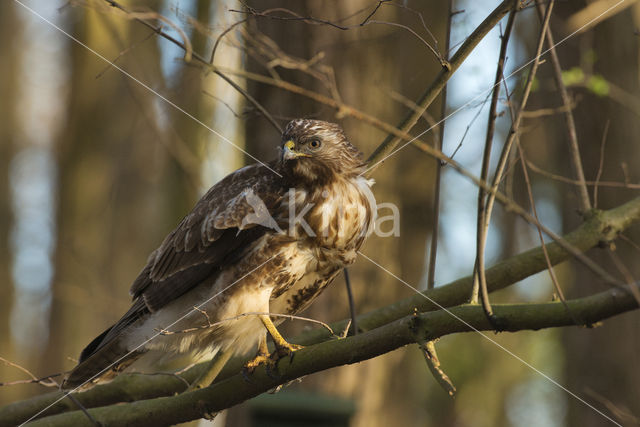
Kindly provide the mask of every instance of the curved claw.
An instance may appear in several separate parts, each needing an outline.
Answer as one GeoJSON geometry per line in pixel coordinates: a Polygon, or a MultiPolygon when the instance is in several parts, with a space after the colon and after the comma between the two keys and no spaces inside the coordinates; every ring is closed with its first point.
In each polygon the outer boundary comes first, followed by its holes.
{"type": "Polygon", "coordinates": [[[285,341],[279,343],[276,346],[276,351],[274,351],[270,357],[274,358],[275,356],[275,361],[279,360],[280,358],[288,356],[290,358],[290,362],[292,361],[296,351],[304,348],[303,346],[289,343],[285,341]]]}
{"type": "Polygon", "coordinates": [[[275,361],[267,354],[259,353],[252,359],[245,364],[242,369],[242,375],[244,380],[249,383],[253,383],[252,382],[249,375],[253,373],[258,366],[265,365],[266,370],[267,374],[275,367],[275,361]]]}
{"type": "Polygon", "coordinates": [[[278,343],[275,351],[270,354],[260,352],[243,366],[241,373],[245,381],[249,383],[253,382],[250,377],[257,367],[264,365],[266,374],[271,378],[276,380],[280,379],[280,376],[276,374],[277,370],[277,363],[281,358],[289,356],[290,363],[293,359],[295,352],[303,348],[301,345],[293,344],[284,341],[278,343]]]}

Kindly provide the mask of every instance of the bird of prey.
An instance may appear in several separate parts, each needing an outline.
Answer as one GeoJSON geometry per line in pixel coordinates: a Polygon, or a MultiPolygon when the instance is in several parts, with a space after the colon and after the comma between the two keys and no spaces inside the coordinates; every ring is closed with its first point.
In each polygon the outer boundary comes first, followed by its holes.
{"type": "Polygon", "coordinates": [[[62,389],[86,389],[97,383],[109,381],[124,369],[136,369],[140,366],[157,366],[173,358],[195,360],[217,354],[245,354],[258,349],[256,357],[245,366],[251,368],[294,352],[298,347],[287,342],[274,326],[283,319],[273,314],[295,314],[307,307],[336,276],[341,269],[355,261],[357,251],[371,232],[375,221],[376,203],[370,188],[371,182],[362,176],[365,166],[361,153],[348,140],[339,125],[317,120],[298,119],[290,122],[283,133],[279,157],[267,164],[257,163],[235,171],[213,186],[149,257],[147,263],[131,286],[133,304],[123,317],[88,344],[81,354],[78,365],[67,375],[62,385],[62,389]],[[266,343],[267,333],[271,336],[277,350],[269,357],[266,343]]]}

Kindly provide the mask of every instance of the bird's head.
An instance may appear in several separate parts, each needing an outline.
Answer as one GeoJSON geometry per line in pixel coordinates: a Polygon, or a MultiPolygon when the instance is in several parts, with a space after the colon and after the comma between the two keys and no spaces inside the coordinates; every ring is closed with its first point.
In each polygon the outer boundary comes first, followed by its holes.
{"type": "Polygon", "coordinates": [[[336,124],[317,120],[297,119],[288,123],[283,133],[280,159],[283,169],[294,178],[316,183],[330,181],[337,175],[348,177],[357,175],[364,171],[365,165],[362,158],[362,154],[348,141],[342,129],[336,124]]]}

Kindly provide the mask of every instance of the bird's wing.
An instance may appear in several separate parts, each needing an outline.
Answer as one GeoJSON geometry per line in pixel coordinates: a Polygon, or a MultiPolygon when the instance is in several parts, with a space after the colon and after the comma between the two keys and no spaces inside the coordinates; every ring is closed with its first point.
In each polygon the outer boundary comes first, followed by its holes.
{"type": "Polygon", "coordinates": [[[257,219],[255,210],[262,207],[267,210],[263,214],[270,214],[282,201],[284,191],[275,174],[261,165],[253,165],[237,171],[213,186],[201,199],[194,208],[166,238],[158,249],[151,254],[148,263],[133,283],[130,292],[134,298],[142,297],[149,311],[155,311],[195,286],[222,266],[232,263],[242,255],[249,246],[270,229],[255,221],[247,221],[247,218],[257,219]]]}
{"type": "Polygon", "coordinates": [[[256,217],[256,210],[267,209],[258,217],[263,218],[278,207],[285,193],[276,175],[261,165],[251,165],[229,175],[212,187],[198,202],[193,209],[165,239],[158,249],[151,254],[146,265],[135,280],[130,290],[134,300],[133,306],[118,322],[101,336],[98,342],[92,342],[83,352],[80,359],[82,361],[120,335],[122,331],[139,319],[161,308],[195,287],[204,280],[213,276],[225,266],[235,263],[265,233],[274,232],[269,227],[246,219],[256,217]]]}

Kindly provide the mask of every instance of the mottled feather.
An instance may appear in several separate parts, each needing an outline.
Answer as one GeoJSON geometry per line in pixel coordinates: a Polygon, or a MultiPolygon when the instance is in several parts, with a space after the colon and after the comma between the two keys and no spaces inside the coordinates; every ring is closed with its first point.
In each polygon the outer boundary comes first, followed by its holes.
{"type": "Polygon", "coordinates": [[[139,358],[155,352],[162,357],[180,354],[200,355],[231,347],[238,353],[244,353],[257,344],[264,331],[254,317],[225,321],[252,310],[291,314],[306,308],[335,277],[341,268],[355,260],[357,250],[374,227],[375,201],[369,189],[370,183],[360,176],[364,169],[362,155],[346,138],[339,126],[322,121],[301,119],[290,122],[283,133],[280,157],[266,166],[258,164],[245,167],[229,175],[212,187],[149,257],[147,263],[131,286],[133,305],[123,317],[91,342],[82,352],[79,364],[67,377],[62,387],[69,388],[108,380],[139,358]],[[181,318],[181,322],[176,328],[197,328],[196,332],[157,336],[158,332],[181,318]],[[206,321],[223,322],[219,327],[201,329],[204,319],[201,311],[206,313],[206,321]],[[307,212],[303,223],[290,224],[297,212],[307,212]],[[192,307],[205,303],[198,312],[192,307]]]}

